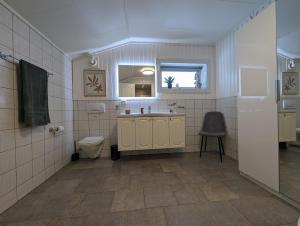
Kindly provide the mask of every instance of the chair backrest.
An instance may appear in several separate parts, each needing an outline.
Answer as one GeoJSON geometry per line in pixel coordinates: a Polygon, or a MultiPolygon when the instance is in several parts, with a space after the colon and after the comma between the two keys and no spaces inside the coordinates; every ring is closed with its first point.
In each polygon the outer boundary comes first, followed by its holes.
{"type": "Polygon", "coordinates": [[[226,128],[225,121],[223,114],[220,112],[207,112],[204,118],[202,129],[203,132],[216,133],[221,133],[226,132],[226,128]]]}

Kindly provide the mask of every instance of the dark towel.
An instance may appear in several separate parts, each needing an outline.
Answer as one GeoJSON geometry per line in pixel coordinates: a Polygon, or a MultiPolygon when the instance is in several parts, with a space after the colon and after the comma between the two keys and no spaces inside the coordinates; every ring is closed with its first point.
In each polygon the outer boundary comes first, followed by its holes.
{"type": "Polygon", "coordinates": [[[27,62],[21,59],[20,64],[20,68],[18,82],[19,106],[19,120],[25,127],[29,127],[47,125],[50,121],[48,106],[48,74],[45,70],[27,62]]]}

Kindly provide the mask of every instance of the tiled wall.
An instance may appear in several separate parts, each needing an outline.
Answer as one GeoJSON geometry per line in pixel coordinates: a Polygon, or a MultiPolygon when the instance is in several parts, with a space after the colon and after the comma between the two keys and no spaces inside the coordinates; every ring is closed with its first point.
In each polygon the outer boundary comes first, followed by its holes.
{"type": "Polygon", "coordinates": [[[230,156],[231,158],[236,159],[238,158],[237,145],[237,97],[228,97],[224,98],[221,98],[216,100],[216,110],[222,112],[224,115],[226,123],[227,131],[227,135],[225,139],[225,149],[226,155],[230,156]]]}
{"type": "MultiPolygon", "coordinates": [[[[105,137],[105,147],[102,156],[110,156],[110,144],[117,144],[117,116],[116,105],[120,105],[120,101],[98,101],[98,102],[106,104],[106,112],[104,113],[92,114],[87,112],[87,103],[93,103],[97,101],[73,101],[74,105],[74,139],[79,140],[87,136],[98,136],[100,135],[105,137]]],[[[175,103],[177,107],[185,107],[183,108],[176,108],[176,112],[182,112],[186,114],[186,147],[185,151],[189,152],[194,151],[199,151],[199,141],[200,139],[198,134],[202,125],[203,116],[209,111],[215,111],[215,99],[209,100],[192,99],[190,100],[145,100],[141,101],[133,100],[126,101],[126,109],[129,109],[133,112],[139,112],[141,107],[145,108],[146,112],[149,106],[151,106],[152,112],[165,112],[170,110],[168,104],[175,103]]],[[[216,140],[208,140],[208,149],[212,149],[216,147],[216,140]]]]}
{"type": "Polygon", "coordinates": [[[49,105],[51,121],[51,125],[32,128],[22,128],[18,122],[18,110],[16,76],[16,65],[0,60],[0,213],[9,207],[64,166],[70,159],[70,154],[73,150],[73,114],[72,91],[72,82],[71,63],[69,58],[56,48],[27,24],[0,4],[0,51],[31,62],[55,74],[49,77],[49,105]],[[53,125],[62,125],[66,128],[62,135],[55,137],[49,133],[49,127],[53,125]]]}

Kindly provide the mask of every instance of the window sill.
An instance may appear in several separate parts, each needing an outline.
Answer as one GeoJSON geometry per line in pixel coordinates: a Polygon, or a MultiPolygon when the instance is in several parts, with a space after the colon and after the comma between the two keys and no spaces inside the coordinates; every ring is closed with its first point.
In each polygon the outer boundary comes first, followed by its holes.
{"type": "Polygon", "coordinates": [[[161,93],[170,93],[187,94],[207,94],[211,92],[207,89],[203,89],[187,88],[177,88],[175,87],[170,89],[168,88],[160,88],[159,91],[161,93]]]}

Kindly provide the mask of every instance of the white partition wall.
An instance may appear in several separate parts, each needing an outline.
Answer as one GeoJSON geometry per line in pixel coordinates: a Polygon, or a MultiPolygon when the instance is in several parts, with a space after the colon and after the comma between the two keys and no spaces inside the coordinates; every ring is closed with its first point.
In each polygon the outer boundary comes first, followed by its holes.
{"type": "Polygon", "coordinates": [[[275,93],[275,80],[277,79],[276,52],[276,17],[275,2],[265,9],[257,16],[239,30],[236,36],[236,58],[239,75],[238,114],[238,132],[239,168],[241,172],[274,190],[279,192],[278,155],[278,136],[277,113],[277,107],[275,93]]]}

